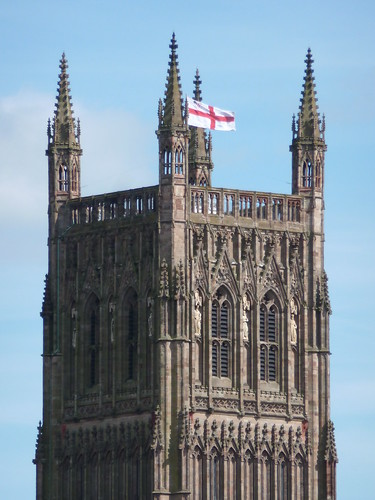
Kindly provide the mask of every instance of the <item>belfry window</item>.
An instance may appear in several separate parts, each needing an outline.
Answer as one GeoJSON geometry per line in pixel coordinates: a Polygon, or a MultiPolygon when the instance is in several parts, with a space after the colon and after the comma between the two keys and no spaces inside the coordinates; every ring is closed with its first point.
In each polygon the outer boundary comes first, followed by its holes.
{"type": "Polygon", "coordinates": [[[303,162],[302,181],[302,186],[308,188],[312,187],[312,166],[311,161],[307,160],[303,162]]]}
{"type": "Polygon", "coordinates": [[[175,174],[182,175],[183,173],[183,152],[181,148],[179,147],[175,152],[175,174]]]}
{"type": "Polygon", "coordinates": [[[169,175],[171,174],[172,162],[172,155],[171,151],[167,148],[164,150],[163,157],[163,171],[164,175],[169,175]]]}
{"type": "Polygon", "coordinates": [[[259,324],[260,356],[260,381],[273,382],[277,381],[278,367],[278,339],[277,316],[277,310],[274,304],[262,304],[260,309],[259,324]]]}
{"type": "Polygon", "coordinates": [[[58,184],[59,190],[60,191],[68,192],[69,190],[69,175],[67,166],[63,165],[62,164],[59,168],[58,184]]]}
{"type": "Polygon", "coordinates": [[[211,316],[212,357],[212,375],[218,377],[230,377],[231,355],[231,325],[232,321],[231,317],[232,313],[232,308],[230,303],[225,294],[221,294],[220,289],[212,305],[211,316]]]}

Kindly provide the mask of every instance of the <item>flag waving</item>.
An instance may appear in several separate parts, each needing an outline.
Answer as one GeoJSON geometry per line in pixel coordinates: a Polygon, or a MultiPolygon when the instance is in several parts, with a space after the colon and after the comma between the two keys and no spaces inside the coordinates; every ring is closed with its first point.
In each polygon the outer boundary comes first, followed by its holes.
{"type": "Polygon", "coordinates": [[[187,96],[188,110],[188,124],[195,127],[208,128],[212,130],[230,131],[235,130],[235,123],[234,112],[223,110],[203,103],[195,100],[187,96]]]}

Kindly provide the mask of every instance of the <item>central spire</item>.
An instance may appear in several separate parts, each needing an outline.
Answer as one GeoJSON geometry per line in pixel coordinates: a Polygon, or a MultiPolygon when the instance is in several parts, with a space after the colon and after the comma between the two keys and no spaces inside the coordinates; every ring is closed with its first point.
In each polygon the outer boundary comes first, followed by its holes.
{"type": "Polygon", "coordinates": [[[173,33],[170,45],[171,52],[169,58],[169,66],[166,87],[164,103],[163,126],[179,126],[183,125],[182,101],[182,97],[179,72],[177,51],[178,46],[176,42],[175,33],[173,33]]]}
{"type": "Polygon", "coordinates": [[[321,133],[319,125],[320,124],[314,79],[315,80],[313,75],[314,71],[311,64],[314,62],[310,48],[309,47],[305,61],[306,65],[302,95],[299,115],[298,124],[298,137],[319,138],[321,137],[321,133]]]}
{"type": "Polygon", "coordinates": [[[73,117],[73,111],[71,101],[69,81],[69,76],[67,72],[68,65],[64,52],[60,61],[60,71],[57,92],[58,90],[54,120],[54,127],[53,142],[56,144],[60,144],[65,143],[71,145],[75,145],[77,142],[75,132],[75,121],[73,117]]]}

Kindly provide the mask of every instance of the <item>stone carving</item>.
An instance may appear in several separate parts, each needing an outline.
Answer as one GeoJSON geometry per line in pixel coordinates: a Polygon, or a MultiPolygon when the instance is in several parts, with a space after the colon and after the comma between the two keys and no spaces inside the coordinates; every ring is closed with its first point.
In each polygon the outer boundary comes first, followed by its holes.
{"type": "Polygon", "coordinates": [[[72,345],[73,349],[75,349],[77,344],[77,316],[78,316],[76,308],[72,308],[71,315],[73,325],[72,336],[72,345]]]}
{"type": "Polygon", "coordinates": [[[184,269],[182,261],[180,260],[179,264],[176,266],[175,271],[175,299],[180,299],[185,297],[185,282],[184,269]]]}
{"type": "Polygon", "coordinates": [[[148,309],[147,316],[147,320],[148,334],[149,338],[152,338],[153,334],[153,306],[154,302],[153,298],[149,297],[148,296],[147,303],[147,311],[148,309]]]}
{"type": "Polygon", "coordinates": [[[160,266],[160,279],[159,292],[159,296],[163,298],[169,298],[169,282],[168,269],[168,265],[165,259],[163,259],[160,266]]]}
{"type": "Polygon", "coordinates": [[[110,323],[110,337],[111,343],[114,343],[115,339],[115,310],[116,308],[115,303],[111,302],[109,305],[110,323]]]}
{"type": "Polygon", "coordinates": [[[249,338],[249,329],[248,325],[249,321],[248,314],[250,310],[250,302],[246,294],[243,296],[242,317],[242,324],[243,340],[248,342],[249,338]]]}
{"type": "Polygon", "coordinates": [[[196,290],[195,293],[194,300],[195,304],[194,311],[194,334],[197,339],[201,339],[202,314],[201,311],[202,303],[202,299],[198,290],[196,290]]]}
{"type": "Polygon", "coordinates": [[[297,343],[297,324],[296,320],[297,312],[297,307],[295,303],[293,297],[290,302],[290,340],[292,345],[296,345],[297,343]]]}

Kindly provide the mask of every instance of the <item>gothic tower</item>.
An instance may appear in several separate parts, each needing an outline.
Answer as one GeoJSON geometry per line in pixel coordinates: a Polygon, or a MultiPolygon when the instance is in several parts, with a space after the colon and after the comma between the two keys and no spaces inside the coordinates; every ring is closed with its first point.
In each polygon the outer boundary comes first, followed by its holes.
{"type": "MultiPolygon", "coordinates": [[[[43,421],[39,426],[36,454],[37,500],[136,499],[183,500],[260,499],[335,499],[337,453],[330,414],[329,367],[329,317],[331,313],[324,262],[324,125],[319,120],[310,49],[307,54],[305,79],[298,119],[293,119],[292,162],[292,194],[278,194],[212,187],[212,140],[203,130],[188,126],[188,113],[182,101],[175,34],[172,35],[165,98],[159,101],[157,138],[159,147],[159,183],[154,186],[81,197],[79,128],[75,127],[70,100],[66,58],[62,56],[55,119],[48,129],[49,209],[49,262],[43,305],[43,421]]],[[[194,81],[194,99],[201,100],[201,82],[198,71],[194,81]]]]}

